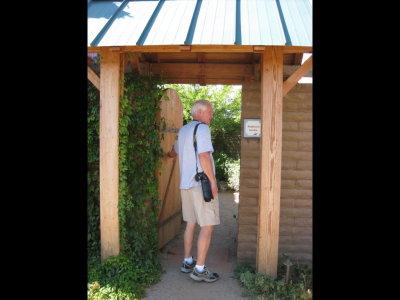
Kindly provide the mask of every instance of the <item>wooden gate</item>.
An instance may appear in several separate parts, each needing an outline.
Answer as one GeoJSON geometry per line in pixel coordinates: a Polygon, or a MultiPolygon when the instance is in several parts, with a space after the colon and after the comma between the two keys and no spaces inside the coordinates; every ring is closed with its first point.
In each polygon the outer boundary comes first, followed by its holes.
{"type": "MultiPolygon", "coordinates": [[[[158,190],[159,200],[161,201],[158,219],[158,244],[160,248],[176,236],[180,231],[182,219],[179,185],[180,181],[179,176],[179,163],[177,157],[173,159],[163,156],[162,161],[161,172],[157,172],[158,181],[159,185],[158,190]]],[[[161,131],[165,138],[161,140],[161,146],[165,154],[172,149],[178,130],[183,126],[183,106],[178,94],[175,90],[167,89],[166,91],[169,101],[161,97],[161,110],[160,117],[165,119],[166,125],[166,129],[161,131]]]]}

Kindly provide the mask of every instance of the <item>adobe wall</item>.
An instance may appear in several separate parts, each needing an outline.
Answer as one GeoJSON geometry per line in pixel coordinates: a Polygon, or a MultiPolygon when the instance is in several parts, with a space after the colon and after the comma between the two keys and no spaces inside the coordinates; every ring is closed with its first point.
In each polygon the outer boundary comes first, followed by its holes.
{"type": "MultiPolygon", "coordinates": [[[[288,255],[295,261],[303,263],[312,263],[312,84],[298,84],[283,98],[282,168],[279,249],[279,255],[284,253],[288,255]]],[[[240,182],[240,198],[238,216],[237,245],[237,258],[240,263],[245,261],[256,264],[257,230],[259,182],[260,139],[255,138],[243,138],[243,119],[254,118],[261,118],[261,99],[260,82],[242,84],[242,128],[241,151],[240,182]]]]}

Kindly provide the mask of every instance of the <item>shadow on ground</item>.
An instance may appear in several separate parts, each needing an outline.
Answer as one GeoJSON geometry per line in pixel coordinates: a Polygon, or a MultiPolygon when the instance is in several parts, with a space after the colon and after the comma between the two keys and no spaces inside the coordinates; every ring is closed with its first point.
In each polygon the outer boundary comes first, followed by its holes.
{"type": "MultiPolygon", "coordinates": [[[[245,289],[239,285],[238,281],[233,276],[233,272],[236,262],[236,241],[237,219],[238,203],[234,202],[235,196],[233,192],[223,192],[219,193],[220,205],[220,214],[221,224],[217,226],[214,230],[212,241],[208,254],[206,264],[211,271],[216,272],[220,275],[220,279],[214,283],[198,282],[191,279],[188,274],[180,272],[180,266],[183,259],[183,234],[185,223],[182,223],[179,235],[172,240],[165,246],[161,249],[159,257],[163,268],[165,272],[162,276],[160,282],[150,287],[146,291],[146,297],[142,300],[184,300],[188,299],[195,300],[219,300],[228,299],[232,300],[245,298],[241,296],[245,289]]],[[[196,242],[200,227],[198,226],[195,236],[196,242]]],[[[194,243],[194,249],[193,253],[196,258],[196,243],[194,243]]]]}

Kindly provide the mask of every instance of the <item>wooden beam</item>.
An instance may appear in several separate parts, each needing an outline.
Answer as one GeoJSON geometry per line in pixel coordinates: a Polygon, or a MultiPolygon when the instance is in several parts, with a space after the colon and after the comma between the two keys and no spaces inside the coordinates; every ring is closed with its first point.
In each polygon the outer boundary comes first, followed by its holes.
{"type": "Polygon", "coordinates": [[[200,86],[206,86],[206,80],[205,82],[206,74],[206,64],[201,63],[199,64],[200,66],[200,73],[199,77],[200,81],[200,86]]]}
{"type": "Polygon", "coordinates": [[[260,170],[259,199],[258,222],[257,249],[257,255],[256,260],[257,272],[266,274],[276,279],[277,274],[279,231],[280,205],[281,171],[282,143],[282,102],[283,52],[281,47],[267,47],[263,53],[261,67],[261,133],[262,135],[260,143],[260,170]]]}
{"type": "Polygon", "coordinates": [[[244,81],[243,78],[239,79],[232,78],[228,79],[220,78],[202,78],[198,77],[196,78],[168,78],[167,81],[168,83],[187,84],[203,84],[207,85],[211,84],[216,85],[216,84],[227,85],[242,85],[245,80],[250,79],[246,77],[244,81]]]}
{"type": "Polygon", "coordinates": [[[266,47],[264,46],[253,46],[253,52],[259,53],[263,53],[264,52],[266,47]]]}
{"type": "Polygon", "coordinates": [[[254,75],[255,81],[258,82],[259,82],[261,77],[260,73],[261,75],[260,68],[260,64],[258,63],[253,63],[254,75]]]}
{"type": "Polygon", "coordinates": [[[145,70],[148,65],[149,72],[160,75],[165,78],[171,83],[197,83],[201,85],[212,84],[241,84],[247,80],[254,80],[253,64],[233,64],[211,63],[141,63],[139,68],[145,70]]]}
{"type": "MultiPolygon", "coordinates": [[[[119,104],[119,99],[121,99],[124,95],[124,85],[123,83],[125,79],[126,66],[128,61],[126,53],[120,53],[119,58],[119,93],[118,102],[119,104]]],[[[119,124],[119,119],[118,122],[119,124]]]]}
{"type": "Polygon", "coordinates": [[[242,78],[246,76],[254,76],[253,65],[251,64],[234,64],[212,63],[150,63],[150,72],[157,74],[163,75],[167,78],[182,78],[187,77],[191,78],[201,76],[217,78],[236,78],[234,77],[242,78]]]}
{"type": "Polygon", "coordinates": [[[312,47],[310,46],[283,46],[283,52],[284,54],[291,53],[308,53],[312,52],[312,47]]]}
{"type": "MultiPolygon", "coordinates": [[[[244,53],[248,52],[252,53],[255,52],[259,52],[259,49],[267,49],[273,47],[282,49],[283,53],[297,53],[312,52],[312,46],[267,46],[259,45],[261,46],[245,45],[190,45],[190,50],[188,45],[143,45],[141,46],[122,46],[118,47],[120,52],[194,52],[235,53],[233,52],[244,53]]],[[[109,46],[88,46],[88,53],[97,53],[109,48],[109,46]]]]}
{"type": "Polygon", "coordinates": [[[312,55],[292,74],[283,84],[283,96],[285,96],[297,83],[301,78],[302,77],[309,72],[312,67],[312,55]]]}
{"type": "Polygon", "coordinates": [[[200,63],[204,63],[205,61],[205,53],[197,53],[196,58],[197,56],[197,62],[200,63]]]}
{"type": "MultiPolygon", "coordinates": [[[[172,83],[192,83],[194,79],[199,80],[196,83],[204,84],[202,83],[211,84],[209,80],[211,79],[214,83],[213,84],[225,84],[221,81],[227,82],[232,81],[232,83],[224,83],[227,84],[240,84],[245,81],[260,81],[260,63],[246,64],[247,63],[239,64],[209,63],[156,63],[140,62],[138,64],[139,74],[146,74],[149,72],[160,75],[168,79],[172,83]],[[219,79],[222,83],[215,83],[219,79]]],[[[288,78],[300,66],[285,65],[283,67],[283,78],[288,78]]],[[[302,76],[312,76],[311,72],[306,73],[302,76]]],[[[202,55],[197,59],[201,60],[202,55]]]]}
{"type": "Polygon", "coordinates": [[[118,255],[120,251],[119,230],[118,205],[119,169],[118,145],[119,141],[118,121],[119,111],[120,85],[120,73],[121,53],[110,51],[104,51],[101,53],[100,76],[100,227],[101,249],[101,257],[103,260],[109,257],[118,255]]]}
{"type": "MultiPolygon", "coordinates": [[[[253,46],[233,45],[144,45],[140,46],[138,45],[136,46],[121,46],[120,48],[122,52],[253,52],[253,46]]],[[[88,52],[95,53],[101,51],[105,48],[108,48],[108,46],[96,46],[98,47],[88,46],[88,52]]]]}
{"type": "Polygon", "coordinates": [[[297,65],[301,65],[303,57],[303,53],[295,53],[293,59],[293,63],[291,64],[297,65]]]}
{"type": "Polygon", "coordinates": [[[97,89],[100,90],[100,79],[97,75],[92,69],[92,68],[88,66],[88,78],[97,89]]]}

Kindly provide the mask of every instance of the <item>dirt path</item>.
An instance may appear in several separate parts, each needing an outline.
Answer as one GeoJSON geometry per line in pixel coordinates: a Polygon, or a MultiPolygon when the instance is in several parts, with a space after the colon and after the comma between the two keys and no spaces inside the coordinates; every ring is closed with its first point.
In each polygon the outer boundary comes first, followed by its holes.
{"type": "MultiPolygon", "coordinates": [[[[160,253],[160,260],[163,268],[166,272],[162,276],[160,281],[146,290],[146,297],[142,300],[184,300],[188,299],[193,300],[214,300],[228,299],[233,300],[238,299],[242,300],[246,298],[240,296],[244,290],[233,276],[233,271],[235,266],[236,260],[235,254],[236,244],[235,240],[237,227],[237,219],[233,216],[237,216],[238,204],[234,201],[235,195],[230,192],[219,193],[220,205],[220,212],[221,224],[217,226],[214,230],[212,241],[208,254],[206,264],[212,272],[216,272],[220,275],[220,279],[214,283],[196,282],[190,278],[188,274],[180,272],[180,266],[183,259],[183,234],[185,223],[183,223],[180,234],[165,246],[160,253]]],[[[196,242],[200,227],[196,231],[195,240],[196,242]]],[[[196,243],[194,243],[194,255],[196,255],[196,243]]]]}

